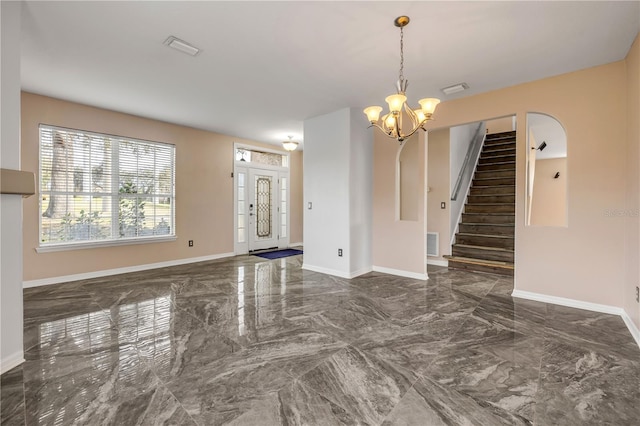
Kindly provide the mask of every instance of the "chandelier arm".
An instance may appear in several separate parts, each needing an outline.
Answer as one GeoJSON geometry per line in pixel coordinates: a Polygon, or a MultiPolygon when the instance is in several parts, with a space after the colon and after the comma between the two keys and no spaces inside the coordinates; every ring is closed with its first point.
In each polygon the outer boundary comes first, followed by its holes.
{"type": "Polygon", "coordinates": [[[419,121],[418,117],[414,111],[410,108],[406,102],[405,101],[404,106],[405,111],[410,118],[412,122],[412,127],[416,127],[415,126],[420,124],[420,119],[419,121]]]}
{"type": "Polygon", "coordinates": [[[391,131],[384,128],[380,125],[376,123],[371,123],[369,127],[373,127],[377,128],[383,132],[386,136],[391,138],[395,138],[395,136],[393,136],[391,131]]]}

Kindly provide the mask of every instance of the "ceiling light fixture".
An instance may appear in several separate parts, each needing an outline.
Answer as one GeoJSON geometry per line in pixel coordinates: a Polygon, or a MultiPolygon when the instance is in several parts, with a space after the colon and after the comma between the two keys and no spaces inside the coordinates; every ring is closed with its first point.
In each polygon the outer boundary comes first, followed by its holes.
{"type": "Polygon", "coordinates": [[[389,113],[383,116],[380,125],[380,114],[383,108],[379,106],[370,106],[363,110],[372,126],[376,127],[388,136],[397,140],[401,144],[406,139],[412,135],[421,128],[426,131],[424,124],[431,119],[436,107],[441,100],[434,98],[425,98],[418,101],[421,107],[414,110],[409,107],[406,102],[406,90],[408,85],[408,81],[404,79],[403,70],[404,66],[403,47],[403,28],[409,24],[410,18],[407,16],[401,16],[395,19],[394,24],[400,28],[400,66],[399,77],[397,83],[397,94],[388,96],[385,100],[388,104],[389,108],[389,113]],[[403,107],[411,122],[411,130],[407,133],[403,133],[403,115],[402,111],[403,107]]]}
{"type": "Polygon", "coordinates": [[[298,144],[298,142],[292,140],[293,136],[288,136],[289,140],[288,141],[284,141],[282,142],[283,148],[287,151],[293,151],[297,148],[298,144]]]}
{"type": "Polygon", "coordinates": [[[469,85],[466,83],[460,83],[458,84],[443,88],[441,90],[444,94],[449,95],[456,93],[461,92],[469,88],[469,85]]]}
{"type": "Polygon", "coordinates": [[[192,56],[196,56],[200,53],[200,49],[188,43],[173,36],[169,36],[165,41],[164,44],[177,50],[184,53],[188,54],[192,56]]]}

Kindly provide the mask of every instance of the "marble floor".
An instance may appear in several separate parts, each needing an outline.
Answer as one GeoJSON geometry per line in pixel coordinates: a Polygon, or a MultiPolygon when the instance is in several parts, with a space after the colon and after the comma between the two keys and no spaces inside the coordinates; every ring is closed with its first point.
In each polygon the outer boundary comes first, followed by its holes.
{"type": "Polygon", "coordinates": [[[349,280],[301,270],[301,255],[272,261],[246,255],[229,259],[24,290],[24,325],[25,363],[2,376],[1,391],[2,425],[146,425],[150,424],[199,425],[527,425],[640,425],[640,351],[620,317],[512,298],[513,279],[432,268],[428,282],[375,273],[349,280]]]}

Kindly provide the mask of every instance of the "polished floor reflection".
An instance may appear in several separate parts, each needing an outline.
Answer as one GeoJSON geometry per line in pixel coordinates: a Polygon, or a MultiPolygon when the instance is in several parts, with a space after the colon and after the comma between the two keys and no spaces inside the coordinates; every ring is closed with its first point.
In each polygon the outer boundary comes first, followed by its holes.
{"type": "Polygon", "coordinates": [[[25,290],[25,364],[2,376],[2,424],[53,425],[87,424],[312,425],[364,424],[371,425],[579,425],[594,424],[637,425],[640,414],[640,351],[620,317],[511,298],[512,279],[433,268],[428,282],[375,273],[349,280],[301,270],[301,256],[272,260],[242,256],[228,259],[25,290]]]}

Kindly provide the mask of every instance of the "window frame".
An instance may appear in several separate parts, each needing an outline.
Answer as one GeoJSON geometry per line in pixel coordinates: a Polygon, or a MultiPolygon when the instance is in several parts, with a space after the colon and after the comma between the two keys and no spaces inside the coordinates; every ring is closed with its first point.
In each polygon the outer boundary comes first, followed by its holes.
{"type": "MultiPolygon", "coordinates": [[[[38,183],[38,246],[34,249],[38,253],[127,245],[168,242],[177,240],[176,213],[176,144],[147,140],[131,137],[58,126],[44,123],[40,123],[38,127],[38,183]],[[110,184],[111,190],[103,194],[112,197],[112,203],[117,204],[119,199],[120,161],[120,152],[119,141],[123,140],[140,144],[165,146],[171,148],[171,184],[170,203],[171,225],[170,234],[160,235],[149,235],[130,237],[120,237],[114,238],[113,230],[110,238],[98,240],[84,240],[43,243],[42,239],[43,225],[43,194],[52,192],[42,192],[42,185],[43,168],[42,135],[43,128],[52,131],[58,130],[64,132],[81,134],[103,138],[115,139],[117,148],[113,148],[111,155],[114,161],[110,184]]],[[[112,228],[118,226],[119,209],[111,209],[112,228]]],[[[88,191],[78,191],[78,193],[85,193],[88,191]]],[[[158,194],[151,194],[155,198],[158,194]]]]}

